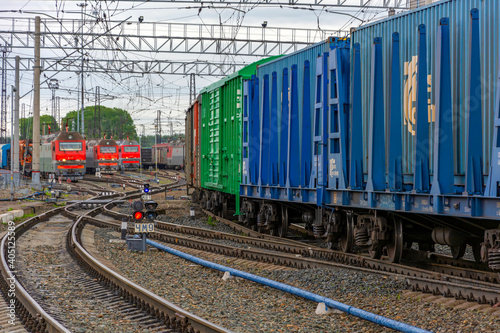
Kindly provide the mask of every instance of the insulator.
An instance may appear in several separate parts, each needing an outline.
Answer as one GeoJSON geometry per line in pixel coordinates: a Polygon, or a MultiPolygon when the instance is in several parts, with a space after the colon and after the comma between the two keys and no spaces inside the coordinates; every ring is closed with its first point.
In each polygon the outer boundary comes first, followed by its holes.
{"type": "Polygon", "coordinates": [[[363,246],[364,245],[369,241],[370,237],[367,230],[366,226],[364,226],[355,230],[355,244],[359,246],[363,246]]]}
{"type": "Polygon", "coordinates": [[[492,269],[496,271],[500,271],[500,248],[494,247],[496,248],[493,248],[489,249],[488,254],[488,266],[492,269]]]}
{"type": "Polygon", "coordinates": [[[325,234],[325,226],[323,225],[319,225],[313,224],[313,231],[314,237],[319,238],[325,234]]]}

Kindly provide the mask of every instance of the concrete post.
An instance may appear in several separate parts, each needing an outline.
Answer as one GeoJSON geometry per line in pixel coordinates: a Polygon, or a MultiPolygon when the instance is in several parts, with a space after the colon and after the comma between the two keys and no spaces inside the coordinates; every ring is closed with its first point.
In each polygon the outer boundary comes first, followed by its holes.
{"type": "MultiPolygon", "coordinates": [[[[10,153],[11,157],[10,174],[10,189],[11,201],[13,201],[14,186],[13,167],[15,163],[14,159],[13,158],[13,145],[12,138],[13,138],[11,135],[11,149],[10,153]]],[[[14,130],[13,117],[14,119],[14,101],[15,87],[11,85],[11,128],[10,133],[12,134],[14,130]]]]}
{"type": "Polygon", "coordinates": [[[20,159],[19,152],[20,154],[19,145],[19,118],[20,86],[20,57],[16,55],[15,62],[15,93],[14,112],[13,125],[14,123],[13,143],[11,146],[14,152],[13,156],[14,166],[13,164],[14,176],[14,180],[15,184],[19,184],[19,169],[20,165],[19,163],[20,159]]]}
{"type": "Polygon", "coordinates": [[[35,186],[40,184],[40,75],[41,71],[40,64],[40,26],[41,20],[38,15],[35,19],[35,34],[34,51],[35,55],[34,76],[34,90],[33,113],[33,148],[32,171],[32,182],[35,186]]]}

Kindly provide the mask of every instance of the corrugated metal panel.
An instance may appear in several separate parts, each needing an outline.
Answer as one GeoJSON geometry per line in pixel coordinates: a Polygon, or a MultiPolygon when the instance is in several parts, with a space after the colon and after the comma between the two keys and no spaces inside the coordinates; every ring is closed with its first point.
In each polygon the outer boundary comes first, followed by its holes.
{"type": "MultiPolygon", "coordinates": [[[[412,130],[414,122],[413,115],[415,104],[416,90],[417,38],[417,29],[419,24],[425,24],[427,29],[427,40],[430,112],[431,116],[431,143],[433,138],[435,62],[437,31],[440,18],[446,17],[450,19],[453,97],[454,112],[455,160],[455,173],[461,175],[465,173],[466,125],[466,104],[469,86],[469,48],[470,10],[477,7],[480,16],[481,78],[483,85],[483,132],[484,173],[487,173],[491,151],[491,144],[493,132],[494,94],[495,80],[498,69],[500,34],[500,0],[447,0],[358,28],[352,35],[352,43],[361,43],[363,121],[364,133],[368,133],[366,126],[368,119],[369,98],[370,94],[371,46],[375,37],[383,37],[384,77],[386,115],[389,104],[390,62],[391,38],[393,32],[399,32],[401,49],[400,59],[403,88],[402,93],[404,133],[403,135],[404,173],[412,173],[413,140],[414,134],[412,130]]],[[[365,152],[367,145],[365,134],[365,152]]],[[[431,162],[433,148],[431,144],[431,162]]]]}
{"type": "MultiPolygon", "coordinates": [[[[202,187],[220,191],[238,196],[241,179],[242,127],[242,88],[243,80],[249,78],[255,74],[256,66],[279,57],[275,56],[250,64],[239,71],[205,88],[200,93],[201,97],[200,114],[200,131],[199,135],[200,145],[199,161],[200,171],[199,179],[202,187]]],[[[237,199],[237,213],[239,213],[239,199],[237,199]]]]}
{"type": "MultiPolygon", "coordinates": [[[[278,124],[281,124],[281,108],[283,97],[282,95],[283,71],[286,67],[290,72],[292,65],[298,65],[298,81],[300,86],[304,81],[304,63],[307,59],[310,64],[310,78],[311,82],[310,91],[310,96],[314,96],[316,75],[316,58],[324,53],[329,51],[331,46],[331,39],[308,47],[304,49],[282,57],[278,59],[262,65],[258,66],[257,71],[257,75],[262,89],[264,75],[269,75],[270,79],[275,71],[277,75],[277,91],[280,92],[278,98],[278,124]]],[[[302,88],[299,86],[299,100],[298,105],[302,107],[303,97],[302,88]]],[[[260,111],[262,116],[262,101],[263,93],[259,94],[260,102],[260,111]]],[[[311,124],[313,121],[313,112],[311,112],[311,124]]],[[[280,145],[279,139],[278,142],[271,143],[280,145]]],[[[279,129],[275,129],[271,128],[271,130],[275,130],[279,132],[279,129]]],[[[302,118],[302,113],[300,110],[300,118],[302,118]]],[[[289,96],[290,94],[290,84],[289,86],[289,96]]],[[[270,98],[268,102],[272,102],[270,98]]],[[[300,126],[301,130],[302,132],[302,126],[300,126]]],[[[277,134],[279,138],[280,133],[277,134]]]]}

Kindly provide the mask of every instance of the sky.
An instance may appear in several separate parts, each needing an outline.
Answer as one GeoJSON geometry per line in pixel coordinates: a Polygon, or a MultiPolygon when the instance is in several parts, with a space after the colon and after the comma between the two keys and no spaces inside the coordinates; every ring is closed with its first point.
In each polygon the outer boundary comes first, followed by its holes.
{"type": "MultiPolygon", "coordinates": [[[[77,4],[88,3],[84,10],[84,31],[100,34],[102,40],[110,39],[103,34],[105,25],[95,23],[95,17],[103,18],[105,13],[109,26],[123,20],[126,32],[135,33],[139,28],[143,35],[152,29],[152,23],[156,23],[157,34],[167,27],[167,23],[185,23],[199,25],[207,34],[209,25],[259,26],[267,20],[266,36],[277,34],[277,28],[314,29],[313,37],[315,42],[319,42],[325,31],[348,30],[387,16],[387,10],[348,8],[292,8],[276,5],[279,1],[272,1],[273,6],[257,5],[222,5],[218,8],[208,8],[199,2],[183,3],[128,1],[45,1],[27,0],[9,1],[3,0],[0,4],[0,44],[9,41],[12,29],[27,31],[35,28],[27,26],[27,20],[39,15],[53,31],[62,30],[77,35],[81,28],[82,7],[77,4]],[[76,25],[71,24],[68,19],[75,19],[76,25]],[[143,24],[138,23],[141,15],[143,24]]],[[[189,104],[189,76],[149,74],[105,74],[84,70],[84,80],[85,92],[84,105],[94,105],[96,86],[101,88],[101,105],[125,109],[131,113],[139,134],[143,124],[146,135],[154,134],[153,123],[157,110],[162,110],[162,133],[168,133],[168,122],[173,122],[174,133],[184,132],[184,114],[189,104]]],[[[253,56],[213,54],[101,51],[86,49],[86,56],[93,59],[130,59],[182,61],[197,60],[219,63],[251,63],[262,58],[253,56]]],[[[55,93],[60,99],[61,116],[80,107],[77,99],[79,84],[79,74],[62,71],[58,73],[48,72],[42,73],[42,81],[53,77],[59,81],[59,88],[55,93]]],[[[21,71],[21,95],[26,113],[30,112],[33,99],[33,71],[21,71]]],[[[41,114],[51,114],[51,91],[46,82],[41,89],[41,114]]],[[[66,50],[41,49],[41,58],[63,58],[75,50],[67,46],[66,50]]],[[[7,55],[10,59],[18,55],[23,58],[32,58],[34,53],[32,48],[14,48],[7,55]]],[[[221,78],[197,75],[196,82],[197,91],[221,78]]],[[[14,70],[7,70],[7,94],[11,92],[10,86],[14,83],[14,70]]],[[[258,28],[252,32],[254,38],[261,36],[262,31],[258,28]]],[[[9,96],[7,103],[9,123],[10,117],[11,101],[9,96]]],[[[281,39],[292,38],[286,32],[282,32],[281,39]]],[[[370,4],[380,4],[384,0],[371,0],[370,4]]],[[[360,0],[346,0],[358,4],[360,0]]],[[[180,35],[183,30],[176,30],[180,35]]],[[[17,40],[13,46],[19,45],[17,40]]]]}

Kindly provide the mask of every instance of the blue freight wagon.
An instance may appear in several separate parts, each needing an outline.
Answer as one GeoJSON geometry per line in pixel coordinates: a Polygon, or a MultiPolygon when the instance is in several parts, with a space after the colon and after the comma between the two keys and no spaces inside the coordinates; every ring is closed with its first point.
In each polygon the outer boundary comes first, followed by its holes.
{"type": "Polygon", "coordinates": [[[11,148],[11,144],[9,143],[7,144],[1,144],[0,147],[0,168],[3,169],[10,169],[11,165],[10,160],[11,162],[11,155],[10,157],[11,148]]]}
{"type": "Polygon", "coordinates": [[[463,257],[467,245],[471,246],[476,260],[489,263],[490,268],[500,271],[500,230],[497,225],[500,214],[500,138],[497,133],[500,122],[500,81],[498,77],[499,27],[500,3],[496,1],[455,0],[442,2],[380,21],[354,31],[348,40],[332,38],[325,42],[259,66],[256,76],[244,83],[243,151],[240,222],[286,236],[286,228],[293,221],[300,220],[318,237],[325,238],[332,246],[338,243],[344,252],[366,249],[374,259],[386,254],[392,262],[400,261],[404,248],[416,242],[420,250],[432,250],[435,244],[449,245],[454,258],[463,257]]]}

